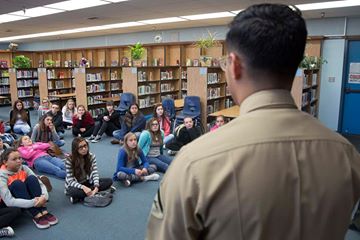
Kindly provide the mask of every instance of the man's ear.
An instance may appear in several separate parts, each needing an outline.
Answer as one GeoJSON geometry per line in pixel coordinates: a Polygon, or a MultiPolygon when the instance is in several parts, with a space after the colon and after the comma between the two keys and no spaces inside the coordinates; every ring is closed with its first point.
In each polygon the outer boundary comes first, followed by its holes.
{"type": "Polygon", "coordinates": [[[237,80],[241,78],[243,76],[244,72],[244,62],[242,58],[236,54],[232,52],[229,55],[229,65],[230,73],[233,79],[237,80]]]}

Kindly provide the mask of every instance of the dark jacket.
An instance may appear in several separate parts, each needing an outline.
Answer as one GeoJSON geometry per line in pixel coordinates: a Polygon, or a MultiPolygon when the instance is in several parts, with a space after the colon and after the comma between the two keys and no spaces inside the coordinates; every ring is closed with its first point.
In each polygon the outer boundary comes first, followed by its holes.
{"type": "Polygon", "coordinates": [[[53,117],[53,123],[55,127],[57,133],[58,132],[64,132],[63,121],[63,115],[62,117],[63,113],[60,111],[58,111],[55,115],[51,112],[53,111],[48,111],[50,112],[45,113],[53,117]]]}
{"type": "Polygon", "coordinates": [[[181,147],[191,142],[197,138],[202,135],[202,133],[199,127],[194,126],[194,127],[190,129],[186,129],[185,125],[184,127],[181,128],[178,135],[177,135],[175,139],[174,139],[166,145],[166,149],[167,148],[173,151],[178,151],[182,148],[181,147]]]}

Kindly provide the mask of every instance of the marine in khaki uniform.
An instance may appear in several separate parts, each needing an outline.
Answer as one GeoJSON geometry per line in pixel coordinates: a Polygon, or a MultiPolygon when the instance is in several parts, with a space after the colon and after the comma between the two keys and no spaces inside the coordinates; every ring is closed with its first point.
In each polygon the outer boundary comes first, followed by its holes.
{"type": "Polygon", "coordinates": [[[238,14],[230,25],[226,40],[229,53],[223,66],[233,98],[240,106],[240,116],[216,131],[205,135],[183,148],[171,165],[164,177],[154,201],[148,222],[147,239],[153,240],[200,239],[225,240],[330,240],[344,239],[353,207],[360,196],[360,157],[357,151],[347,140],[323,126],[318,120],[309,115],[298,110],[290,94],[292,80],[303,55],[307,33],[304,21],[299,12],[285,5],[264,4],[253,6],[238,14]]]}

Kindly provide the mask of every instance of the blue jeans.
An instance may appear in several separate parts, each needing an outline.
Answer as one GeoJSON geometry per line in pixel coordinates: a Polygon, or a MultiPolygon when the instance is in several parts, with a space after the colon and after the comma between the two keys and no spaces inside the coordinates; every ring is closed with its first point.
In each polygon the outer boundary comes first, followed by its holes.
{"type": "MultiPolygon", "coordinates": [[[[16,180],[9,185],[9,189],[14,198],[29,199],[33,199],[33,198],[41,196],[42,193],[39,181],[37,177],[33,175],[29,175],[24,182],[20,181],[21,180],[16,180]]],[[[27,209],[30,212],[33,217],[42,212],[46,210],[46,208],[44,207],[34,207],[27,209]]]]}
{"type": "Polygon", "coordinates": [[[173,134],[169,134],[169,135],[164,137],[164,144],[166,144],[172,140],[172,138],[173,140],[175,136],[173,134]]]}
{"type": "Polygon", "coordinates": [[[65,179],[66,174],[64,161],[58,158],[50,156],[51,155],[46,155],[40,157],[35,160],[34,164],[34,168],[40,172],[46,173],[49,174],[54,175],[60,178],[65,179]]]}
{"type": "Polygon", "coordinates": [[[65,145],[65,141],[63,140],[57,140],[59,141],[54,141],[55,144],[59,147],[61,147],[65,145]]]}
{"type": "Polygon", "coordinates": [[[160,155],[156,157],[148,157],[147,155],[147,158],[150,164],[153,164],[157,166],[157,170],[161,172],[165,173],[168,167],[172,161],[173,160],[164,155],[160,155]]]}
{"type": "MultiPolygon", "coordinates": [[[[129,132],[124,131],[126,130],[121,129],[119,130],[117,130],[113,131],[113,137],[119,140],[124,140],[124,136],[129,132]]],[[[136,135],[137,139],[138,139],[141,133],[142,132],[135,132],[134,134],[136,135]]]]}
{"type": "Polygon", "coordinates": [[[15,124],[13,128],[14,132],[18,134],[28,135],[26,134],[30,133],[31,129],[31,128],[27,123],[25,124],[15,124]]]}

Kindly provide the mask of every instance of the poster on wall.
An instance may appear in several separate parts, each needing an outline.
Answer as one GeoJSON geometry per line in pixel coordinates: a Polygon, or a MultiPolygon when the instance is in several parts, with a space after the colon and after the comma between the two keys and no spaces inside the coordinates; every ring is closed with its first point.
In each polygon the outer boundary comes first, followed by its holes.
{"type": "Polygon", "coordinates": [[[349,76],[348,83],[356,84],[360,84],[360,63],[350,63],[349,76]]]}

